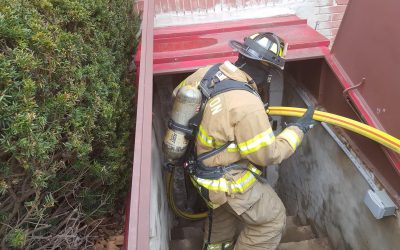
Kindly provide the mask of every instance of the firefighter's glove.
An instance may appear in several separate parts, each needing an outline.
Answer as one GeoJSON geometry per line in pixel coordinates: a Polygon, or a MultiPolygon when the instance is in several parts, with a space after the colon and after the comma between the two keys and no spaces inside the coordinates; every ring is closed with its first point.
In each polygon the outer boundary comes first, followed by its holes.
{"type": "Polygon", "coordinates": [[[314,125],[315,125],[319,122],[312,119],[314,112],[314,108],[313,106],[309,106],[307,110],[302,117],[301,117],[294,123],[290,125],[296,126],[302,130],[305,135],[314,125]]]}

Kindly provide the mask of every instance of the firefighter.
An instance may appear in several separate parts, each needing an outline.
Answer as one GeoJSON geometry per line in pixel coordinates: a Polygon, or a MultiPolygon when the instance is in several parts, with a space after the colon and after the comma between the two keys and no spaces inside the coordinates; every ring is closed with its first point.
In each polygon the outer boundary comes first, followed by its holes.
{"type": "Polygon", "coordinates": [[[269,94],[265,90],[271,79],[271,71],[276,70],[281,71],[284,67],[284,56],[287,45],[281,38],[272,33],[256,33],[244,39],[244,43],[230,40],[230,45],[240,53],[235,64],[228,61],[221,64],[201,68],[184,80],[173,92],[175,97],[184,85],[202,90],[203,103],[198,120],[195,137],[195,162],[192,172],[192,180],[201,195],[212,209],[205,227],[204,249],[216,249],[255,250],[276,249],[280,241],[286,220],[285,208],[279,197],[260,175],[262,168],[272,164],[278,164],[292,155],[300,144],[304,135],[317,122],[312,119],[313,109],[309,108],[305,114],[294,123],[285,128],[279,135],[274,136],[262,99],[269,94]],[[262,89],[264,93],[258,91],[262,89]]]}

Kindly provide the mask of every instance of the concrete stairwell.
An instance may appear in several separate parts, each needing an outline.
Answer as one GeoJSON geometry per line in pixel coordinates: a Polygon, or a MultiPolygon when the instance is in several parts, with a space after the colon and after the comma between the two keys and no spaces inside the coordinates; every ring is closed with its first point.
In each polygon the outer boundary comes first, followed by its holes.
{"type": "MultiPolygon", "coordinates": [[[[278,250],[330,250],[331,248],[327,238],[318,238],[314,233],[310,225],[302,226],[298,223],[297,217],[292,216],[288,216],[287,221],[286,228],[281,240],[278,250]]],[[[203,242],[203,231],[204,221],[188,222],[182,222],[171,230],[171,240],[169,246],[170,250],[201,250],[203,242]]]]}
{"type": "Polygon", "coordinates": [[[280,245],[278,246],[278,250],[330,250],[331,248],[329,242],[327,238],[318,238],[316,234],[313,231],[310,225],[301,226],[298,221],[297,217],[293,216],[287,216],[287,221],[285,230],[282,237],[280,245]]]}
{"type": "Polygon", "coordinates": [[[169,250],[202,250],[204,230],[203,232],[204,224],[204,220],[196,221],[191,221],[181,220],[178,225],[171,230],[171,240],[169,246],[169,250]]]}

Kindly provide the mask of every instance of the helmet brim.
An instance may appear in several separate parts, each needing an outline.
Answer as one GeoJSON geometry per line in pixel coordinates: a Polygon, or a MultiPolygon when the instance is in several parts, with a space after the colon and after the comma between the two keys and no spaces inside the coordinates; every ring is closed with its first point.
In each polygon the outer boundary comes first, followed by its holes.
{"type": "Polygon", "coordinates": [[[244,56],[251,59],[259,61],[264,62],[279,69],[283,70],[283,67],[280,66],[272,62],[260,57],[255,54],[252,54],[250,49],[249,51],[247,46],[235,40],[230,40],[229,43],[230,47],[231,47],[239,53],[244,56]]]}

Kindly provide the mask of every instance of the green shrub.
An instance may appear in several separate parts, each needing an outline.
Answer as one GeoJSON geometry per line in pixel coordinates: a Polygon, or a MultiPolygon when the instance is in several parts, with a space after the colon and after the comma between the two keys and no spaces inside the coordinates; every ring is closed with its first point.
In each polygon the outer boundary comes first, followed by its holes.
{"type": "Polygon", "coordinates": [[[133,35],[137,32],[138,21],[132,10],[132,0],[0,0],[0,210],[1,218],[0,231],[1,247],[32,247],[48,244],[62,248],[80,248],[89,241],[79,229],[90,225],[91,219],[113,212],[115,199],[122,196],[127,186],[131,161],[129,137],[133,123],[133,85],[127,73],[127,66],[135,44],[133,35]],[[80,242],[70,242],[57,236],[66,233],[67,227],[77,229],[73,232],[85,239],[80,242]],[[79,223],[71,224],[76,219],[79,223]]]}
{"type": "Polygon", "coordinates": [[[11,247],[20,248],[24,246],[25,244],[26,239],[26,235],[24,231],[18,228],[16,228],[9,232],[7,239],[7,241],[11,247]]]}

